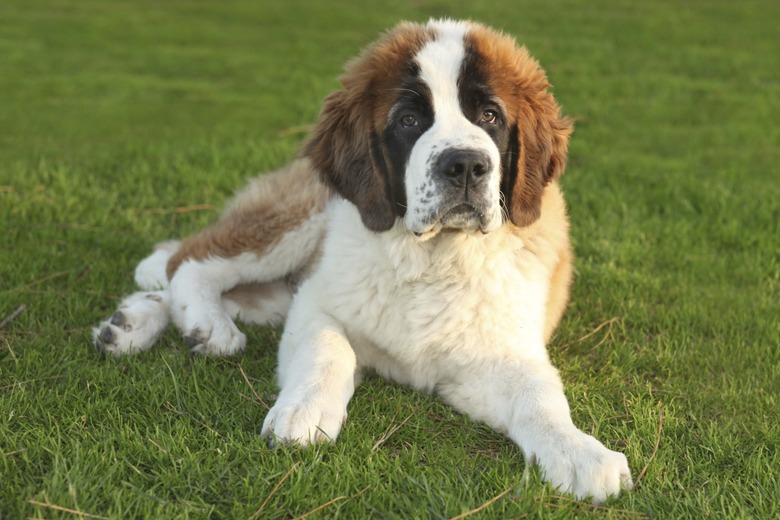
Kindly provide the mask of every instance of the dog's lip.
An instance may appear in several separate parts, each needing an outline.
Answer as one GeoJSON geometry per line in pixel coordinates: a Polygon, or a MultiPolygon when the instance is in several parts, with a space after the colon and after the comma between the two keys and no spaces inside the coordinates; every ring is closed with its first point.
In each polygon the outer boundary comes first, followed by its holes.
{"type": "Polygon", "coordinates": [[[471,213],[477,216],[481,216],[481,213],[471,203],[463,202],[458,204],[443,212],[440,218],[442,220],[448,217],[457,215],[462,214],[471,213]]]}
{"type": "Polygon", "coordinates": [[[443,211],[438,216],[437,221],[445,228],[449,228],[466,230],[474,228],[478,228],[484,231],[488,224],[485,210],[467,201],[458,203],[443,211]],[[454,220],[461,220],[458,224],[452,225],[454,220]],[[463,225],[464,222],[468,222],[468,225],[463,225]]]}
{"type": "Polygon", "coordinates": [[[481,210],[473,204],[467,201],[463,201],[454,204],[448,208],[442,210],[421,229],[411,229],[414,235],[422,241],[427,240],[438,233],[443,230],[448,230],[466,232],[479,230],[482,234],[486,234],[490,231],[485,212],[481,210]],[[457,224],[452,221],[457,219],[470,220],[469,225],[463,225],[463,221],[457,224]]]}
{"type": "Polygon", "coordinates": [[[442,229],[440,224],[436,224],[422,230],[414,230],[412,231],[418,241],[423,242],[428,240],[438,234],[442,229]]]}

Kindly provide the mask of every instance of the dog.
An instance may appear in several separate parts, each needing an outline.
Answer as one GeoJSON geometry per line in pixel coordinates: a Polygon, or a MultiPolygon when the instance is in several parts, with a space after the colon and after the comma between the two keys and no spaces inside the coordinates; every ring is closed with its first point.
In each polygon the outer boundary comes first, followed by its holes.
{"type": "Polygon", "coordinates": [[[539,463],[545,479],[562,490],[599,503],[633,485],[626,456],[610,450],[573,424],[559,374],[550,362],[545,346],[565,310],[572,276],[572,256],[566,207],[558,181],[564,170],[572,121],[562,115],[541,66],[513,38],[471,21],[432,20],[426,24],[400,23],[347,65],[341,88],[326,98],[319,118],[298,159],[282,170],[256,178],[235,197],[216,224],[182,241],[164,242],[136,268],[135,278],[142,291],[127,297],[112,316],[92,331],[97,349],[117,356],[149,349],[172,319],[193,352],[217,357],[237,354],[247,341],[233,320],[262,324],[285,322],[278,358],[279,396],[265,419],[261,432],[272,443],[308,444],[337,438],[347,416],[347,405],[364,370],[374,370],[383,377],[437,395],[451,406],[509,436],[522,450],[527,461],[539,463]]]}

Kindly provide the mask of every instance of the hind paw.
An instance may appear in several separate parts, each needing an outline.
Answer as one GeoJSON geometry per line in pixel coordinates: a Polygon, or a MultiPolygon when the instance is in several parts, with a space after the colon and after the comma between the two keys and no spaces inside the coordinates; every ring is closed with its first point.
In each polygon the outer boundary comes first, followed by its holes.
{"type": "Polygon", "coordinates": [[[117,356],[135,353],[149,349],[165,329],[169,320],[169,296],[165,290],[155,292],[138,292],[123,300],[118,309],[110,318],[100,323],[98,327],[92,329],[93,344],[96,350],[102,354],[108,353],[117,356]]]}
{"type": "Polygon", "coordinates": [[[204,325],[205,320],[199,325],[192,328],[183,338],[185,343],[189,347],[192,354],[204,355],[221,357],[233,355],[242,351],[246,344],[246,337],[226,314],[216,319],[208,326],[204,325]]]}

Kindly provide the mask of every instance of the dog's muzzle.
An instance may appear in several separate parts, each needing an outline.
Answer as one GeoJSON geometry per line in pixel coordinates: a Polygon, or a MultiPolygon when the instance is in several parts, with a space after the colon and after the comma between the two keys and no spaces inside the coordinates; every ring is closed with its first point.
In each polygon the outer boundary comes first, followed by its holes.
{"type": "Polygon", "coordinates": [[[434,175],[444,195],[438,209],[438,218],[442,226],[446,228],[466,229],[485,228],[489,212],[485,181],[492,169],[492,161],[486,152],[475,149],[465,149],[457,148],[443,151],[436,160],[433,170],[434,175]]]}

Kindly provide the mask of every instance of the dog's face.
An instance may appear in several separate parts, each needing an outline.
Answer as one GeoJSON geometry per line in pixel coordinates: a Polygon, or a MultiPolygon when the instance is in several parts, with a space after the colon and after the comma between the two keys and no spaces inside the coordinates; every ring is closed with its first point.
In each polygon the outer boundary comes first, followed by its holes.
{"type": "Polygon", "coordinates": [[[365,226],[375,231],[388,230],[399,217],[410,231],[424,240],[444,229],[491,232],[508,220],[518,226],[527,226],[540,217],[542,189],[563,172],[571,123],[560,115],[560,110],[549,92],[546,77],[535,61],[511,39],[475,23],[433,21],[425,26],[405,23],[397,26],[350,64],[342,81],[344,88],[327,97],[318,125],[303,151],[323,175],[324,181],[357,206],[365,226]]]}

